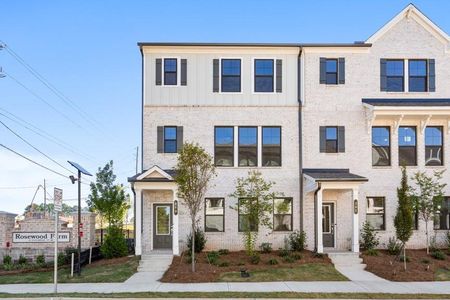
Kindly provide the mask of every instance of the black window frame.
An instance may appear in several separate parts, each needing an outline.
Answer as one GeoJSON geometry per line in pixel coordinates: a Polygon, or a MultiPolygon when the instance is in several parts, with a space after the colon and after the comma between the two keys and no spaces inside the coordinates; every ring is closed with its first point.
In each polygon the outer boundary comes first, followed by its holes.
{"type": "Polygon", "coordinates": [[[405,60],[403,59],[386,59],[386,91],[389,92],[405,92],[405,60]],[[401,62],[403,67],[402,68],[402,76],[396,75],[388,75],[388,63],[390,62],[401,62]],[[397,78],[401,78],[402,80],[402,89],[400,90],[390,90],[389,87],[389,79],[394,79],[397,78]]]}
{"type": "Polygon", "coordinates": [[[220,83],[221,93],[241,93],[242,91],[242,59],[238,58],[222,58],[220,61],[220,83]],[[239,75],[224,75],[224,62],[227,61],[231,61],[234,60],[239,61],[239,75]],[[224,91],[224,87],[223,82],[224,82],[223,78],[239,78],[239,90],[237,91],[224,91]]]}
{"type": "Polygon", "coordinates": [[[275,91],[275,61],[274,59],[270,59],[260,58],[258,59],[254,59],[254,92],[257,93],[274,93],[275,91]],[[272,75],[258,75],[257,72],[257,61],[271,61],[272,63],[272,75]],[[257,79],[259,78],[271,78],[272,84],[272,90],[270,91],[258,91],[257,88],[257,79]]]}
{"type": "Polygon", "coordinates": [[[163,61],[163,85],[166,86],[177,86],[178,84],[178,59],[176,58],[164,58],[163,61]],[[174,60],[175,62],[175,71],[166,71],[166,61],[170,61],[168,60],[174,60]],[[175,83],[166,83],[167,80],[166,77],[167,74],[175,74],[175,83]]]}
{"type": "MultiPolygon", "coordinates": [[[[234,167],[234,161],[235,153],[234,149],[235,141],[235,133],[234,126],[215,126],[214,129],[214,163],[216,167],[223,167],[225,168],[234,167]],[[217,139],[217,132],[216,130],[221,128],[231,128],[232,132],[232,142],[231,149],[232,151],[231,164],[230,166],[220,165],[217,164],[217,151],[218,147],[216,137],[217,139]]],[[[230,146],[222,146],[227,148],[230,146]]]]}
{"type": "Polygon", "coordinates": [[[223,197],[207,197],[205,198],[204,209],[204,231],[207,232],[225,232],[225,198],[223,197]],[[209,200],[222,200],[222,208],[223,210],[221,215],[215,215],[207,214],[207,201],[209,200]],[[223,229],[222,231],[208,230],[206,225],[208,216],[212,216],[216,217],[218,216],[222,216],[222,223],[223,229]]]}
{"type": "MultiPolygon", "coordinates": [[[[240,201],[246,199],[256,201],[258,201],[258,199],[254,198],[238,198],[238,232],[246,232],[246,230],[242,230],[241,227],[241,216],[249,216],[249,214],[241,214],[240,206],[240,201]]],[[[259,224],[253,224],[253,228],[254,230],[249,230],[252,232],[258,232],[259,230],[259,224]],[[256,229],[254,229],[255,228],[256,226],[256,229]]],[[[250,225],[250,221],[249,219],[249,223],[250,225]]],[[[252,227],[252,225],[249,226],[252,227]]]]}
{"type": "MultiPolygon", "coordinates": [[[[282,165],[282,127],[280,126],[262,126],[261,132],[262,146],[261,144],[262,150],[261,148],[262,156],[261,154],[262,166],[265,167],[281,167],[282,165]],[[270,146],[272,148],[276,147],[279,148],[279,165],[271,165],[267,166],[263,163],[265,162],[264,155],[264,147],[265,149],[264,142],[264,129],[272,129],[275,128],[279,129],[280,135],[280,141],[279,146],[270,146]]],[[[270,147],[269,146],[265,146],[268,147],[270,147]]]]}
{"type": "Polygon", "coordinates": [[[376,150],[377,149],[382,149],[386,150],[387,147],[388,157],[388,163],[387,165],[381,164],[375,164],[375,162],[373,160],[373,154],[372,157],[372,166],[379,167],[384,167],[391,166],[392,161],[391,144],[391,127],[389,126],[372,126],[371,136],[372,140],[372,151],[376,150]],[[373,129],[375,128],[382,128],[387,129],[389,138],[389,145],[387,146],[378,146],[374,145],[373,136],[373,129]]]}
{"type": "Polygon", "coordinates": [[[436,126],[432,125],[434,126],[427,126],[425,129],[424,137],[425,141],[424,140],[425,148],[425,166],[443,166],[444,164],[444,130],[443,126],[436,126]],[[435,145],[427,145],[426,138],[427,127],[428,128],[437,128],[440,130],[441,134],[441,144],[437,146],[435,145]],[[427,149],[432,148],[438,148],[436,147],[440,147],[440,164],[431,164],[427,163],[427,153],[428,153],[427,149]]]}
{"type": "Polygon", "coordinates": [[[399,125],[397,134],[398,138],[398,160],[399,166],[416,166],[418,165],[417,148],[417,127],[415,126],[400,126],[399,125]],[[415,133],[415,145],[413,146],[405,146],[400,145],[400,133],[399,135],[400,128],[413,128],[415,133]],[[402,163],[401,156],[400,158],[401,152],[401,148],[414,148],[415,160],[414,164],[406,164],[402,163]]]}
{"type": "Polygon", "coordinates": [[[372,215],[374,216],[378,216],[382,215],[384,217],[382,218],[383,222],[382,229],[376,228],[375,228],[371,225],[372,228],[376,231],[386,231],[386,197],[382,196],[367,196],[366,199],[366,222],[368,222],[367,217],[372,215]],[[369,208],[368,204],[369,198],[378,199],[383,199],[383,213],[368,213],[368,208],[369,208]]]}
{"type": "MultiPolygon", "coordinates": [[[[237,139],[238,147],[238,167],[258,167],[258,140],[258,127],[256,126],[239,126],[238,129],[238,141],[237,139]],[[256,152],[255,157],[255,165],[253,166],[246,164],[248,165],[241,165],[241,149],[242,147],[246,148],[250,148],[250,146],[241,146],[240,141],[240,136],[241,134],[240,129],[243,128],[254,128],[256,131],[256,140],[254,148],[255,148],[256,152]]],[[[251,146],[252,147],[253,149],[253,146],[251,146]]]]}
{"type": "Polygon", "coordinates": [[[428,77],[429,67],[428,60],[426,59],[409,59],[408,62],[408,91],[411,92],[427,92],[428,90],[428,77]],[[420,62],[418,61],[425,62],[425,75],[419,76],[416,75],[412,76],[411,73],[411,62],[420,62]],[[425,84],[424,85],[424,90],[411,90],[411,85],[412,87],[411,80],[415,78],[420,78],[424,79],[425,84]]]}
{"type": "Polygon", "coordinates": [[[441,206],[441,210],[439,214],[435,215],[434,220],[434,230],[443,230],[447,231],[450,230],[450,197],[448,196],[444,196],[442,202],[441,206]],[[447,206],[447,208],[445,210],[446,228],[443,228],[441,227],[442,223],[442,218],[444,218],[442,207],[444,204],[444,202],[447,206]]]}
{"type": "Polygon", "coordinates": [[[339,71],[339,60],[336,58],[326,58],[325,61],[325,83],[328,85],[338,85],[339,83],[338,73],[339,71]],[[334,72],[329,72],[328,69],[328,64],[329,60],[331,63],[331,61],[335,62],[336,66],[336,71],[334,72]],[[328,78],[329,76],[327,75],[332,75],[334,76],[336,81],[334,82],[329,82],[328,78]]]}
{"type": "Polygon", "coordinates": [[[273,199],[273,231],[278,232],[289,232],[293,231],[293,198],[291,197],[278,197],[273,199]],[[275,201],[280,199],[285,200],[290,200],[290,213],[288,214],[276,214],[275,211],[275,201]],[[275,227],[275,216],[279,216],[277,215],[284,216],[290,216],[290,229],[288,230],[276,230],[275,227]]]}
{"type": "Polygon", "coordinates": [[[163,134],[164,138],[163,143],[164,149],[164,153],[176,153],[178,152],[177,141],[178,137],[177,126],[164,126],[163,131],[164,129],[163,134]],[[175,129],[175,139],[170,139],[166,138],[166,129],[175,129]],[[175,142],[175,151],[167,151],[166,142],[175,142]]]}
{"type": "Polygon", "coordinates": [[[326,126],[325,129],[325,152],[328,153],[339,153],[339,131],[338,126],[326,126]],[[327,133],[328,129],[335,129],[336,131],[336,138],[334,139],[329,139],[327,133]],[[335,142],[335,151],[332,150],[334,149],[329,148],[329,143],[327,142],[335,142]]]}

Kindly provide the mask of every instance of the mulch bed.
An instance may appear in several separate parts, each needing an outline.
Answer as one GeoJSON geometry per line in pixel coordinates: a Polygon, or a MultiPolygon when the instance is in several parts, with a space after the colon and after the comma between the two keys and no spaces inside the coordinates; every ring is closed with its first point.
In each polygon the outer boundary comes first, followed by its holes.
{"type": "Polygon", "coordinates": [[[295,267],[303,264],[314,263],[331,264],[331,260],[326,255],[322,257],[315,257],[313,253],[309,251],[295,252],[301,255],[301,259],[295,261],[291,263],[286,262],[279,255],[279,251],[273,251],[267,254],[260,253],[260,260],[259,264],[251,264],[249,257],[243,250],[238,252],[230,252],[219,257],[219,264],[223,262],[229,263],[229,266],[220,267],[209,263],[207,257],[207,252],[203,252],[197,255],[196,262],[196,273],[191,272],[191,264],[187,262],[186,254],[174,257],[171,265],[162,278],[161,282],[184,283],[209,282],[213,282],[217,281],[222,273],[233,272],[238,272],[245,268],[248,271],[267,269],[284,268],[295,267]],[[275,258],[279,263],[276,265],[269,265],[268,261],[275,258]]]}
{"type": "Polygon", "coordinates": [[[435,259],[426,253],[426,250],[410,250],[406,249],[406,256],[410,259],[407,263],[407,271],[404,270],[404,263],[399,260],[396,256],[390,255],[386,250],[378,250],[378,256],[370,256],[364,253],[360,254],[364,262],[367,265],[366,270],[375,274],[380,277],[393,281],[435,281],[435,273],[437,269],[443,268],[450,269],[450,258],[448,254],[445,260],[439,260],[435,259]]]}

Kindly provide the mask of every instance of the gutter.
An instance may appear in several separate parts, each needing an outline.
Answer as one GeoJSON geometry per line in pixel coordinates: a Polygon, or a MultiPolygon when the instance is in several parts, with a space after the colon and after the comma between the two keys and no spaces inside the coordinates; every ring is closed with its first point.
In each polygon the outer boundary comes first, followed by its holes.
{"type": "Polygon", "coordinates": [[[318,238],[317,225],[319,221],[317,218],[318,207],[317,198],[317,194],[321,189],[321,183],[317,183],[318,187],[315,191],[314,194],[314,234],[314,243],[315,247],[314,248],[314,252],[317,252],[317,244],[318,238]]]}

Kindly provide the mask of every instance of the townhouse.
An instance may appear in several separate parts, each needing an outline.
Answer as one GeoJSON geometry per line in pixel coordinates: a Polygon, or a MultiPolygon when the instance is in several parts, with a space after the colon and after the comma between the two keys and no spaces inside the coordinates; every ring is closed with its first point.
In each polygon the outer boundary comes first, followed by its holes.
{"type": "MultiPolygon", "coordinates": [[[[275,182],[274,189],[284,196],[274,200],[273,229],[255,228],[260,231],[258,244],[269,241],[275,248],[282,247],[287,236],[294,230],[305,230],[308,240],[308,248],[321,252],[334,250],[359,252],[360,225],[366,221],[376,228],[383,244],[396,233],[393,223],[397,203],[396,190],[400,180],[400,165],[407,165],[409,175],[418,170],[430,172],[447,168],[450,157],[448,137],[450,114],[450,38],[413,5],[409,5],[365,42],[346,44],[217,44],[195,43],[139,43],[142,59],[142,172],[129,178],[135,195],[136,254],[146,254],[158,249],[170,249],[175,255],[184,250],[191,224],[182,201],[178,198],[173,169],[183,141],[197,142],[213,156],[218,175],[207,193],[199,222],[208,239],[207,249],[242,249],[242,232],[246,216],[230,208],[239,201],[228,196],[234,191],[237,177],[246,177],[249,170],[258,169],[265,179],[275,182]],[[278,211],[280,203],[290,209],[278,211]]],[[[438,241],[442,241],[449,227],[449,201],[447,197],[432,227],[438,241]]],[[[425,224],[417,218],[410,247],[425,247],[425,224]]],[[[449,182],[449,174],[445,172],[444,181],[449,182]]],[[[450,196],[450,187],[445,192],[450,196]]]]}

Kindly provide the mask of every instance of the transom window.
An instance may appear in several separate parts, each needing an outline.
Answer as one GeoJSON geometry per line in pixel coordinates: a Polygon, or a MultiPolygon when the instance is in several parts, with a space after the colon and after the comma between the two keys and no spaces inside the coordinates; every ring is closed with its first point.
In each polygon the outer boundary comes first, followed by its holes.
{"type": "Polygon", "coordinates": [[[440,126],[428,126],[425,130],[425,164],[428,166],[439,166],[443,165],[443,128],[440,126]]]}
{"type": "Polygon", "coordinates": [[[399,165],[410,166],[417,166],[416,137],[416,127],[408,126],[403,127],[399,127],[398,137],[399,153],[399,165]]]}
{"type": "Polygon", "coordinates": [[[391,162],[390,161],[390,127],[372,127],[372,166],[389,166],[391,162]]]}
{"type": "Polygon", "coordinates": [[[292,231],[292,198],[277,198],[279,199],[274,199],[273,230],[276,231],[292,231]]]}
{"type": "Polygon", "coordinates": [[[177,59],[175,58],[168,58],[164,59],[164,85],[177,85],[177,59]]]}
{"type": "Polygon", "coordinates": [[[239,161],[239,166],[245,166],[252,167],[257,166],[257,127],[238,127],[239,136],[238,134],[239,145],[238,143],[239,149],[238,159],[239,161]]]}
{"type": "Polygon", "coordinates": [[[408,66],[409,74],[409,91],[412,92],[425,92],[428,90],[427,83],[428,82],[427,77],[427,60],[409,60],[409,68],[408,66]]]}
{"type": "Polygon", "coordinates": [[[386,63],[386,89],[387,91],[396,92],[403,92],[404,90],[404,61],[402,60],[387,60],[386,63]]]}
{"type": "Polygon", "coordinates": [[[438,230],[450,230],[450,197],[444,197],[439,209],[439,214],[435,216],[434,224],[434,228],[438,230]]]}
{"type": "Polygon", "coordinates": [[[255,74],[254,79],[254,88],[255,92],[274,92],[274,59],[255,59],[254,64],[254,70],[255,74]]]}
{"type": "Polygon", "coordinates": [[[281,127],[262,127],[262,166],[281,166],[281,127]]]}
{"type": "Polygon", "coordinates": [[[224,206],[225,198],[205,198],[205,232],[224,232],[224,206]]]}
{"type": "Polygon", "coordinates": [[[177,151],[177,127],[175,126],[165,126],[164,129],[164,152],[167,153],[176,153],[177,151]]]}
{"type": "Polygon", "coordinates": [[[215,127],[215,165],[223,167],[232,167],[234,163],[234,127],[215,127]]]}
{"type": "Polygon", "coordinates": [[[239,199],[238,200],[238,231],[240,232],[244,232],[248,230],[250,231],[257,232],[258,230],[258,225],[256,220],[252,219],[250,213],[244,208],[250,204],[254,201],[257,201],[257,199],[245,198],[241,198],[239,199]],[[250,202],[251,203],[246,203],[246,202],[250,202]]]}
{"type": "Polygon", "coordinates": [[[336,59],[326,59],[326,84],[338,84],[338,60],[336,59]]]}
{"type": "Polygon", "coordinates": [[[329,153],[337,153],[338,151],[338,131],[337,127],[326,127],[325,135],[326,139],[326,152],[329,153]]]}
{"type": "Polygon", "coordinates": [[[385,198],[383,197],[367,197],[367,203],[366,220],[371,226],[373,228],[376,230],[385,230],[385,198]]]}
{"type": "Polygon", "coordinates": [[[221,62],[222,66],[221,67],[221,92],[241,92],[241,59],[222,59],[221,62]]]}

